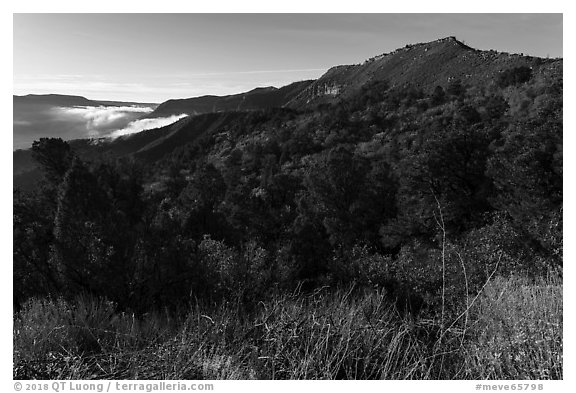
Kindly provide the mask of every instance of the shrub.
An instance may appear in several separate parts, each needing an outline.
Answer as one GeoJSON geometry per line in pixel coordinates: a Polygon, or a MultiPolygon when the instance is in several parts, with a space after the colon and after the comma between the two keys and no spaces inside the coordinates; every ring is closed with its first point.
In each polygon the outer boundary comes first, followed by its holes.
{"type": "Polygon", "coordinates": [[[109,364],[111,358],[117,358],[127,351],[138,350],[164,340],[168,332],[168,323],[165,317],[151,313],[144,319],[138,319],[134,314],[118,312],[115,304],[109,301],[88,296],[79,296],[72,301],[39,299],[32,298],[24,304],[21,311],[15,315],[13,332],[14,348],[14,379],[82,379],[99,377],[106,378],[106,370],[122,367],[116,363],[109,364]]]}
{"type": "Polygon", "coordinates": [[[409,309],[415,313],[421,312],[432,317],[438,316],[443,312],[442,305],[455,309],[465,299],[466,289],[466,276],[453,244],[449,243],[445,244],[444,254],[441,248],[427,245],[419,241],[414,241],[408,245],[403,247],[391,266],[395,283],[395,293],[397,300],[404,303],[399,305],[409,309]]]}
{"type": "Polygon", "coordinates": [[[526,82],[530,80],[532,76],[532,71],[529,67],[523,66],[512,68],[501,73],[498,78],[498,85],[503,88],[513,85],[517,85],[526,82]]]}
{"type": "Polygon", "coordinates": [[[203,241],[199,244],[200,262],[205,285],[207,290],[213,292],[216,296],[245,301],[262,295],[271,287],[273,275],[273,266],[270,262],[268,252],[253,241],[244,244],[243,249],[239,251],[232,247],[227,246],[223,241],[212,239],[209,235],[205,235],[203,241]]]}
{"type": "Polygon", "coordinates": [[[391,265],[392,261],[390,256],[386,255],[382,255],[376,252],[371,251],[367,245],[356,245],[351,252],[351,261],[352,271],[350,276],[356,279],[361,285],[368,286],[375,288],[383,288],[389,283],[392,278],[391,265]]]}

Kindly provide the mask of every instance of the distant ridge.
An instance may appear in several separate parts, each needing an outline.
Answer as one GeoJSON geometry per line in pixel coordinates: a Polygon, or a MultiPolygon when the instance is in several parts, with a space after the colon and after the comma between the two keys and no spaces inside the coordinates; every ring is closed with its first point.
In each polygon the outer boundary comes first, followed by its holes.
{"type": "Polygon", "coordinates": [[[298,82],[280,88],[266,87],[254,89],[248,92],[224,97],[206,96],[181,100],[170,100],[160,105],[149,117],[184,113],[194,115],[162,128],[145,131],[102,145],[101,148],[119,155],[130,154],[148,161],[154,161],[181,145],[194,141],[201,135],[238,121],[245,116],[237,112],[284,106],[290,109],[309,109],[321,103],[329,103],[353,95],[372,82],[386,81],[392,86],[409,85],[431,91],[437,86],[446,87],[452,80],[461,79],[462,83],[470,85],[487,86],[495,81],[500,73],[513,67],[526,66],[531,67],[534,73],[562,75],[562,59],[544,59],[535,57],[474,49],[453,37],[446,37],[432,42],[409,45],[389,53],[380,55],[367,60],[363,64],[334,66],[317,80],[298,82]]]}
{"type": "Polygon", "coordinates": [[[64,106],[84,106],[97,105],[97,102],[94,101],[82,96],[54,94],[29,94],[22,96],[14,95],[13,100],[15,104],[36,104],[41,105],[64,106]]]}
{"type": "Polygon", "coordinates": [[[127,102],[122,101],[102,100],[95,100],[86,98],[86,97],[74,95],[52,94],[30,94],[26,95],[13,95],[13,102],[16,104],[32,104],[39,105],[62,106],[123,106],[138,105],[155,106],[159,104],[151,103],[127,102]]]}
{"type": "MultiPolygon", "coordinates": [[[[262,87],[243,93],[226,96],[211,95],[193,98],[169,100],[157,106],[146,118],[165,117],[184,113],[188,116],[170,125],[120,137],[113,140],[105,138],[100,140],[80,139],[70,141],[71,146],[84,158],[91,159],[104,156],[115,157],[132,157],[148,162],[154,162],[160,160],[186,144],[193,143],[205,135],[212,134],[226,135],[232,129],[243,129],[243,122],[252,123],[251,116],[258,117],[257,110],[277,108],[278,114],[290,116],[298,111],[311,112],[320,104],[329,104],[355,97],[364,90],[379,89],[377,82],[386,81],[391,88],[411,86],[430,93],[438,86],[446,88],[453,81],[460,80],[463,85],[488,88],[497,82],[501,73],[516,67],[525,66],[532,70],[533,78],[545,84],[548,80],[562,83],[563,59],[548,59],[472,48],[454,37],[448,37],[425,43],[412,44],[396,50],[370,58],[361,64],[334,66],[318,79],[296,82],[280,88],[262,87]]],[[[14,96],[14,100],[47,100],[64,102],[68,105],[90,105],[96,102],[80,96],[50,95],[14,96]]],[[[31,162],[28,150],[14,153],[14,174],[30,170],[31,162]]]]}
{"type": "Polygon", "coordinates": [[[271,87],[259,87],[244,93],[225,96],[219,96],[209,95],[185,99],[177,99],[169,100],[161,104],[150,114],[146,117],[150,118],[163,117],[182,114],[194,115],[227,111],[239,111],[267,109],[275,107],[281,107],[294,98],[313,82],[312,80],[295,82],[281,88],[271,87]]]}
{"type": "Polygon", "coordinates": [[[497,77],[499,73],[513,67],[526,66],[531,68],[536,72],[562,72],[562,59],[549,59],[485,50],[474,49],[452,36],[425,43],[410,44],[391,52],[372,57],[361,64],[336,66],[331,68],[322,76],[311,84],[286,105],[295,108],[301,108],[306,106],[332,102],[355,93],[367,84],[378,81],[387,81],[392,87],[396,86],[411,85],[429,92],[437,86],[445,87],[453,80],[459,79],[465,84],[474,85],[483,84],[497,77]]]}

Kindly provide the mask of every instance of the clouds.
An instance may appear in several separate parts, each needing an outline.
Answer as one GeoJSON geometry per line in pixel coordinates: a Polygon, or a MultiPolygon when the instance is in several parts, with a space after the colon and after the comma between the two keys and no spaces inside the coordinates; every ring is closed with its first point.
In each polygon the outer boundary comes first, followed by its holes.
{"type": "Polygon", "coordinates": [[[54,109],[58,116],[65,118],[72,122],[79,121],[83,122],[89,137],[95,137],[104,136],[113,131],[124,127],[132,121],[141,116],[152,111],[151,107],[129,106],[77,106],[73,107],[59,107],[54,109]]]}
{"type": "Polygon", "coordinates": [[[171,124],[187,116],[186,114],[174,115],[167,117],[148,119],[138,119],[144,114],[152,112],[152,108],[139,106],[114,106],[110,107],[104,106],[77,106],[75,107],[63,107],[57,108],[60,112],[67,116],[78,117],[84,119],[90,137],[110,136],[114,138],[164,126],[171,124]]]}
{"type": "Polygon", "coordinates": [[[57,109],[69,115],[75,115],[83,117],[87,122],[87,128],[96,128],[108,125],[128,116],[130,113],[148,113],[152,111],[152,108],[147,107],[125,106],[116,107],[102,106],[95,107],[91,106],[81,106],[77,107],[61,107],[57,109]]]}
{"type": "Polygon", "coordinates": [[[141,118],[152,111],[154,106],[142,104],[134,105],[120,104],[116,106],[111,105],[71,106],[56,105],[45,102],[40,103],[23,100],[15,100],[13,115],[13,143],[15,148],[29,148],[33,141],[43,137],[58,137],[65,140],[106,137],[115,131],[126,128],[133,121],[141,118]]]}
{"type": "Polygon", "coordinates": [[[148,119],[141,119],[135,120],[129,123],[128,126],[122,129],[115,131],[110,134],[110,137],[114,138],[139,132],[146,130],[162,127],[173,123],[187,116],[186,114],[181,114],[179,115],[174,115],[167,117],[148,119]]]}

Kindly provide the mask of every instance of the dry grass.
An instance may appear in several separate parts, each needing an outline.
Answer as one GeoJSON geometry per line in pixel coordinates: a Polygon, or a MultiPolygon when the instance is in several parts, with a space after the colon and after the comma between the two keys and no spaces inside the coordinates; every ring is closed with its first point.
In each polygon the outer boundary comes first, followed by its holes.
{"type": "Polygon", "coordinates": [[[487,287],[477,306],[473,309],[471,317],[473,321],[469,334],[475,339],[467,341],[466,367],[479,379],[562,379],[562,354],[563,342],[562,338],[563,316],[562,283],[558,277],[553,276],[546,279],[541,279],[534,282],[521,278],[498,278],[487,287]]]}
{"type": "Polygon", "coordinates": [[[247,311],[236,305],[224,304],[218,307],[197,306],[192,308],[184,320],[172,320],[164,313],[149,314],[141,318],[115,312],[111,303],[85,297],[69,303],[59,300],[32,300],[14,318],[14,378],[87,379],[91,378],[128,379],[483,379],[562,379],[562,283],[556,276],[534,282],[519,278],[495,278],[488,284],[467,313],[448,330],[442,330],[440,321],[399,316],[382,290],[332,290],[325,288],[310,294],[280,295],[247,311]]]}

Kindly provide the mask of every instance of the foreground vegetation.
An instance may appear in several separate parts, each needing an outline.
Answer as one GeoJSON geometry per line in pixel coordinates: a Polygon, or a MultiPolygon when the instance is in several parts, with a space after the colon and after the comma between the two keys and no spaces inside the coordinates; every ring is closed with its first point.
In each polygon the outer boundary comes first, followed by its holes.
{"type": "Polygon", "coordinates": [[[189,143],[121,158],[108,155],[83,155],[61,139],[41,139],[33,144],[32,153],[44,176],[33,188],[14,191],[14,236],[15,376],[23,378],[454,378],[562,378],[561,299],[563,186],[562,77],[556,73],[535,72],[524,67],[511,69],[471,86],[456,79],[429,92],[410,86],[394,86],[382,80],[366,84],[359,93],[314,108],[207,114],[181,121],[177,132],[189,143]]]}
{"type": "Polygon", "coordinates": [[[562,379],[562,283],[556,275],[544,280],[533,281],[516,277],[497,278],[487,284],[478,297],[471,297],[461,318],[448,320],[444,327],[436,320],[399,315],[382,290],[333,290],[326,288],[307,294],[297,292],[283,295],[258,305],[248,312],[236,304],[222,304],[217,307],[197,303],[182,319],[173,319],[168,312],[149,313],[140,317],[117,311],[113,303],[90,297],[79,297],[73,301],[31,299],[15,317],[14,344],[14,378],[71,379],[107,378],[113,379],[458,379],[562,379]]]}

